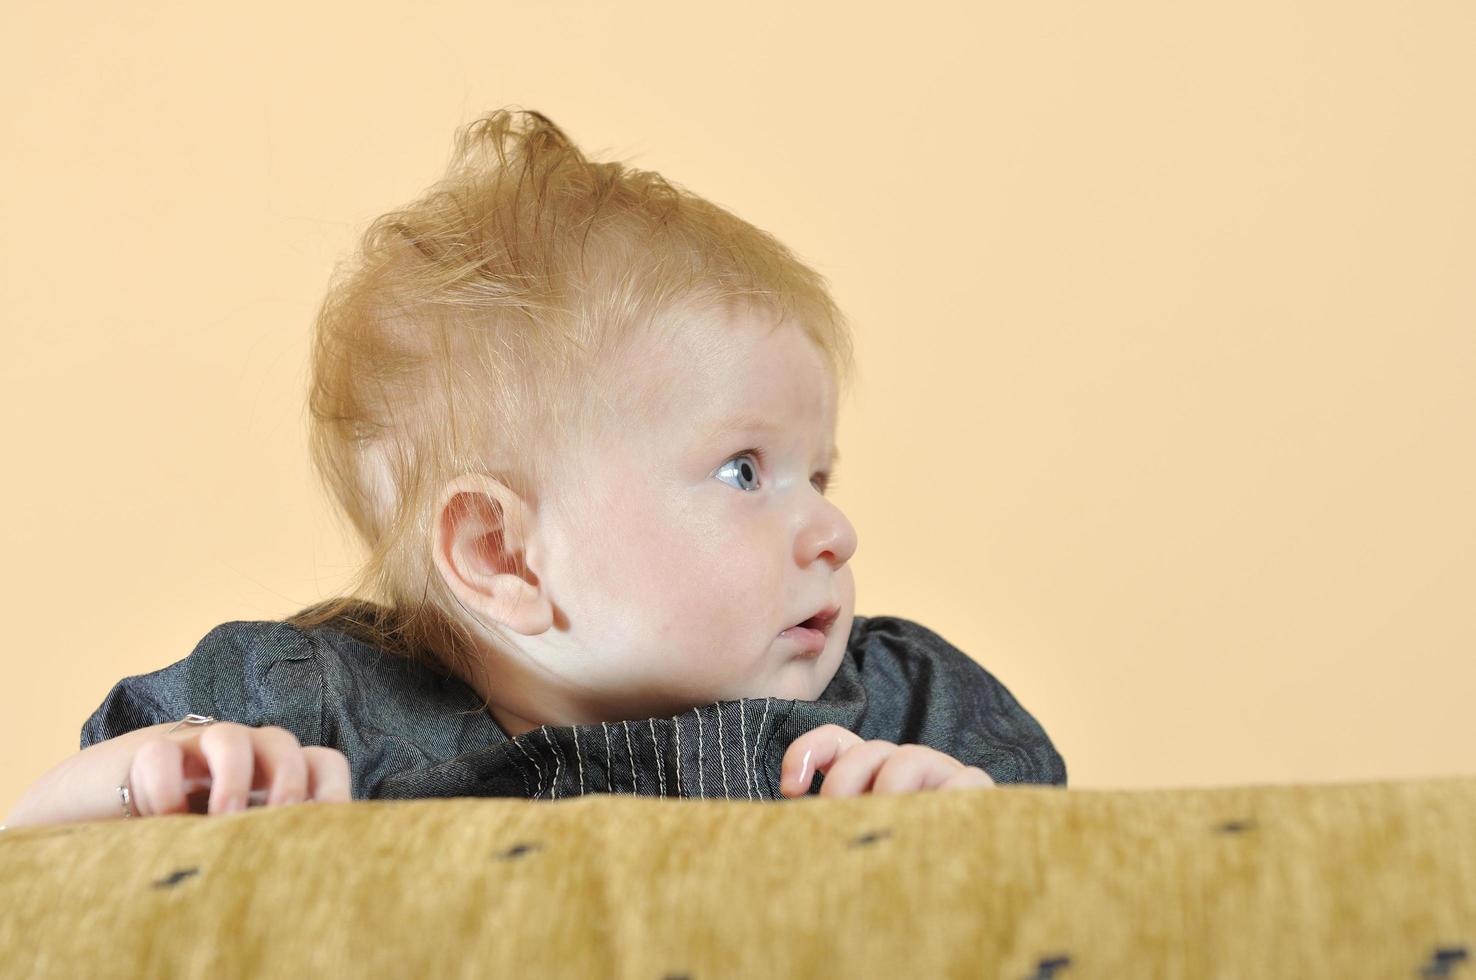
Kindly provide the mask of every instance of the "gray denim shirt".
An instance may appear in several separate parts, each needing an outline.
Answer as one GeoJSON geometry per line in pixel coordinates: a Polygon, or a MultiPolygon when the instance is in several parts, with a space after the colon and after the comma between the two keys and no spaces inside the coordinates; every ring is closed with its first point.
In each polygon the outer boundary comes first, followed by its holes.
{"type": "MultiPolygon", "coordinates": [[[[377,648],[329,624],[306,630],[278,621],[234,621],[213,628],[187,657],[165,668],[120,680],[80,730],[82,748],[138,728],[180,719],[192,711],[254,727],[277,725],[292,731],[302,745],[328,746],[342,751],[350,763],[353,799],[494,796],[554,799],[597,792],[655,796],[780,800],[779,775],[784,751],[796,737],[822,724],[835,723],[867,739],[927,745],[988,773],[996,783],[1066,784],[1066,765],[1039,723],[992,674],[928,628],[897,616],[855,617],[842,663],[818,701],[765,697],[716,702],[671,717],[537,728],[513,739],[502,729],[470,686],[457,678],[377,648]]],[[[819,793],[823,773],[809,791],[819,793]]]]}

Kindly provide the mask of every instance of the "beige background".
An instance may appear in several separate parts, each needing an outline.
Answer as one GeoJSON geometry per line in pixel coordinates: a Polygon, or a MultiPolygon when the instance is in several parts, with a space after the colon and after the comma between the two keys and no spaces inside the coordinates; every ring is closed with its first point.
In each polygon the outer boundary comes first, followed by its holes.
{"type": "Polygon", "coordinates": [[[6,3],[3,15],[3,405],[9,462],[1,489],[7,636],[0,686],[0,809],[78,744],[78,729],[117,679],[178,661],[219,621],[279,618],[328,593],[354,558],[307,466],[303,417],[307,328],[332,266],[371,217],[415,195],[441,173],[456,126],[500,105],[540,109],[592,153],[656,169],[780,236],[827,276],[857,325],[861,383],[842,410],[837,497],[858,528],[858,613],[903,615],[929,625],[991,669],[1054,736],[1076,789],[1382,779],[1476,772],[1476,517],[1476,123],[1476,13],[1468,3],[1037,4],[655,3],[255,4],[247,11],[183,3],[94,3],[6,3]]]}

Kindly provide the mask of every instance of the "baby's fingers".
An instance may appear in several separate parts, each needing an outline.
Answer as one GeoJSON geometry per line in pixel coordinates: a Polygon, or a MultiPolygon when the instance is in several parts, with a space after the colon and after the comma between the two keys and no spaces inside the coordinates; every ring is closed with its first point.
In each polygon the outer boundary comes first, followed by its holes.
{"type": "Polygon", "coordinates": [[[158,739],[147,742],[138,748],[131,762],[127,780],[133,812],[140,816],[151,816],[188,812],[186,777],[187,757],[179,743],[166,739],[158,739]]]}
{"type": "Polygon", "coordinates": [[[982,768],[969,766],[951,773],[936,787],[945,790],[994,786],[995,782],[982,768]]]}
{"type": "Polygon", "coordinates": [[[309,771],[307,762],[298,739],[291,731],[279,726],[264,726],[251,730],[257,767],[270,787],[266,805],[270,806],[302,802],[308,798],[309,771]]]}
{"type": "MultiPolygon", "coordinates": [[[[252,745],[255,770],[251,785],[265,783],[267,788],[251,789],[246,798],[246,807],[287,805],[305,802],[349,802],[351,798],[350,768],[346,757],[340,750],[318,746],[303,747],[293,733],[279,726],[264,726],[259,728],[247,728],[252,745]]],[[[208,778],[186,781],[186,789],[211,789],[212,781],[208,778]]]]}
{"type": "Polygon", "coordinates": [[[309,801],[314,802],[351,802],[351,786],[350,769],[346,756],[340,750],[324,747],[311,746],[301,749],[309,771],[309,801]]]}
{"type": "Polygon", "coordinates": [[[961,763],[949,756],[930,747],[914,743],[906,743],[886,760],[881,770],[876,776],[870,792],[874,795],[902,794],[937,788],[963,768],[961,763]]]}
{"type": "Polygon", "coordinates": [[[897,744],[883,740],[871,740],[847,749],[827,774],[819,795],[826,797],[848,797],[869,793],[873,782],[884,763],[900,749],[897,744]]]}
{"type": "Polygon", "coordinates": [[[255,767],[255,756],[250,729],[246,726],[231,722],[218,722],[204,729],[194,744],[206,760],[212,782],[207,813],[211,816],[246,809],[255,767]]]}
{"type": "Polygon", "coordinates": [[[876,795],[932,790],[969,788],[994,785],[992,778],[980,767],[968,766],[951,756],[927,746],[910,743],[902,746],[889,758],[875,780],[871,792],[876,795]]]}
{"type": "Polygon", "coordinates": [[[815,772],[826,772],[839,756],[849,748],[862,744],[861,737],[837,724],[825,724],[799,735],[787,748],[781,763],[781,792],[788,797],[802,796],[809,792],[815,772]]]}

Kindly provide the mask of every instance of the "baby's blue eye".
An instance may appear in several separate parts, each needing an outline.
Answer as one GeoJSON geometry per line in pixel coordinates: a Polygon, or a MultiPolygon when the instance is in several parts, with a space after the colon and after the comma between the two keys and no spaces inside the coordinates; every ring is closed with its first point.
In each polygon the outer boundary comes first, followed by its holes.
{"type": "MultiPolygon", "coordinates": [[[[739,454],[728,461],[718,472],[719,478],[725,474],[733,474],[743,479],[757,480],[758,471],[756,464],[757,460],[754,452],[750,451],[739,454]]],[[[739,489],[746,489],[740,485],[739,489]]]]}

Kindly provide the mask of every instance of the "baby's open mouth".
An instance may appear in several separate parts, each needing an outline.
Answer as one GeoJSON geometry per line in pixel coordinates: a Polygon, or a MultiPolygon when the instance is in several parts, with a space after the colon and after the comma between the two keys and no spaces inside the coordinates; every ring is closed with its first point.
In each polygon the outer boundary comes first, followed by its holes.
{"type": "Polygon", "coordinates": [[[798,626],[819,631],[828,634],[829,629],[838,617],[839,608],[831,608],[822,611],[798,624],[798,626]]]}
{"type": "Polygon", "coordinates": [[[791,640],[806,653],[816,654],[824,650],[829,630],[839,615],[839,607],[829,607],[795,625],[788,628],[781,632],[780,639],[791,640]]]}

